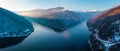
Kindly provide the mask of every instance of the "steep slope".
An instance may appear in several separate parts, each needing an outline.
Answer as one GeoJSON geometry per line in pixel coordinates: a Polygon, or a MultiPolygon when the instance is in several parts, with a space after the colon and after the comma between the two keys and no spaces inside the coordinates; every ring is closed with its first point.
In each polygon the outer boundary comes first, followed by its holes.
{"type": "Polygon", "coordinates": [[[12,12],[2,8],[0,8],[0,48],[4,48],[9,46],[17,44],[21,42],[29,35],[34,31],[34,29],[31,23],[32,22],[30,22],[21,16],[18,15],[12,12]]]}
{"type": "Polygon", "coordinates": [[[43,10],[44,9],[40,10],[38,9],[29,11],[21,12],[19,12],[19,14],[24,16],[28,17],[28,19],[32,21],[40,24],[48,27],[51,28],[56,31],[60,31],[60,32],[65,30],[66,29],[67,29],[74,26],[84,20],[79,13],[68,10],[67,10],[63,7],[56,7],[58,8],[54,8],[43,10]]]}
{"type": "Polygon", "coordinates": [[[88,21],[87,26],[88,24],[89,29],[92,33],[92,35],[90,37],[89,42],[93,51],[120,51],[119,46],[120,48],[120,6],[116,6],[118,7],[115,7],[111,9],[105,11],[97,15],[88,21]]]}
{"type": "Polygon", "coordinates": [[[21,16],[20,16],[9,11],[2,8],[0,8],[0,28],[1,26],[0,33],[0,37],[12,37],[16,36],[14,37],[19,36],[26,35],[30,34],[33,30],[33,27],[31,23],[21,16]]]}
{"type": "Polygon", "coordinates": [[[101,19],[102,20],[106,18],[107,17],[111,17],[115,15],[120,14],[120,6],[116,6],[118,7],[115,7],[111,9],[105,11],[97,15],[89,21],[89,23],[93,23],[96,22],[96,21],[101,19]]]}

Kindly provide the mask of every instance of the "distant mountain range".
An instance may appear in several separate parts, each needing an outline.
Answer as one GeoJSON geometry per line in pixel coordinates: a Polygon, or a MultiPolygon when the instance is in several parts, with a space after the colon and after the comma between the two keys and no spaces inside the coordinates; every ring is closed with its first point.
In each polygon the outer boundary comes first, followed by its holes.
{"type": "Polygon", "coordinates": [[[28,18],[26,19],[30,19],[29,20],[40,24],[46,26],[55,30],[56,31],[63,31],[78,24],[83,21],[83,20],[88,19],[92,17],[98,13],[100,12],[98,11],[92,12],[94,11],[90,12],[83,12],[77,11],[79,12],[69,10],[64,8],[65,7],[55,7],[57,8],[43,9],[38,9],[27,11],[18,12],[18,14],[22,15],[26,17],[28,18]]]}
{"type": "Polygon", "coordinates": [[[63,7],[55,7],[57,8],[43,9],[36,9],[28,11],[23,11],[17,12],[18,14],[26,16],[38,18],[42,17],[47,18],[54,18],[52,17],[57,18],[59,18],[63,17],[64,18],[68,18],[64,16],[69,16],[70,18],[77,15],[77,17],[87,18],[91,18],[92,17],[102,11],[73,11],[66,9],[63,7]],[[59,13],[61,17],[58,17],[57,15],[59,15],[59,13]],[[54,16],[56,15],[56,17],[54,16]]]}
{"type": "Polygon", "coordinates": [[[79,13],[82,17],[83,18],[86,20],[87,18],[87,20],[93,17],[101,12],[102,11],[91,11],[83,12],[85,11],[80,11],[79,13]]]}

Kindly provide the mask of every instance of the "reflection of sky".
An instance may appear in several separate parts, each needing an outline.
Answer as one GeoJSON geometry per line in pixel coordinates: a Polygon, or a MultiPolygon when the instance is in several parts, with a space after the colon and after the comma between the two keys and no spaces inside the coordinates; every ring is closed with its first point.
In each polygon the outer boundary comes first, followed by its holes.
{"type": "Polygon", "coordinates": [[[38,8],[43,8],[43,9],[55,7],[61,6],[64,7],[75,10],[103,10],[113,7],[115,5],[120,3],[120,0],[0,0],[0,7],[3,7],[10,10],[18,11],[22,10],[20,11],[24,10],[28,10],[38,8]]]}

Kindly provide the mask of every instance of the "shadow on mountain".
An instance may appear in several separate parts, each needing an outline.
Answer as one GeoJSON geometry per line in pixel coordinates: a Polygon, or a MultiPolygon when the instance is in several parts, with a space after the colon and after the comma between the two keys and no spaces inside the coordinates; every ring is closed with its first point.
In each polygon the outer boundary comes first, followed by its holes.
{"type": "Polygon", "coordinates": [[[120,40],[120,6],[115,6],[117,7],[112,8],[102,12],[102,13],[99,14],[94,17],[88,21],[87,26],[88,24],[89,29],[92,33],[89,39],[89,42],[92,50],[95,51],[120,51],[119,46],[120,48],[120,42],[119,44],[120,40]]]}
{"type": "Polygon", "coordinates": [[[11,46],[16,45],[22,42],[27,36],[23,36],[21,37],[10,37],[0,38],[0,48],[6,48],[11,46]]]}
{"type": "Polygon", "coordinates": [[[22,42],[27,36],[31,34],[34,30],[32,23],[27,20],[23,17],[10,11],[0,7],[0,48],[4,48],[14,45],[16,45],[22,42]]]}
{"type": "Polygon", "coordinates": [[[69,29],[79,24],[81,21],[77,21],[69,20],[65,20],[61,21],[60,19],[56,19],[42,18],[38,18],[26,17],[27,19],[31,21],[39,24],[52,29],[57,32],[62,32],[66,30],[67,29],[69,29]],[[69,22],[67,24],[63,22],[65,21],[69,22]]]}

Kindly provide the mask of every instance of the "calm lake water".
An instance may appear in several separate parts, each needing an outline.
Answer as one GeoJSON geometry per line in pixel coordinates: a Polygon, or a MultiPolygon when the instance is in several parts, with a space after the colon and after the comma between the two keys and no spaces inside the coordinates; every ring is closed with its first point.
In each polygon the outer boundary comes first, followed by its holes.
{"type": "Polygon", "coordinates": [[[23,41],[23,42],[17,45],[1,49],[0,50],[1,51],[90,51],[89,45],[88,43],[88,39],[90,35],[90,31],[89,33],[87,26],[86,25],[86,21],[83,21],[83,22],[76,26],[63,32],[56,32],[50,29],[40,25],[36,24],[34,24],[35,31],[24,40],[23,41]]]}

